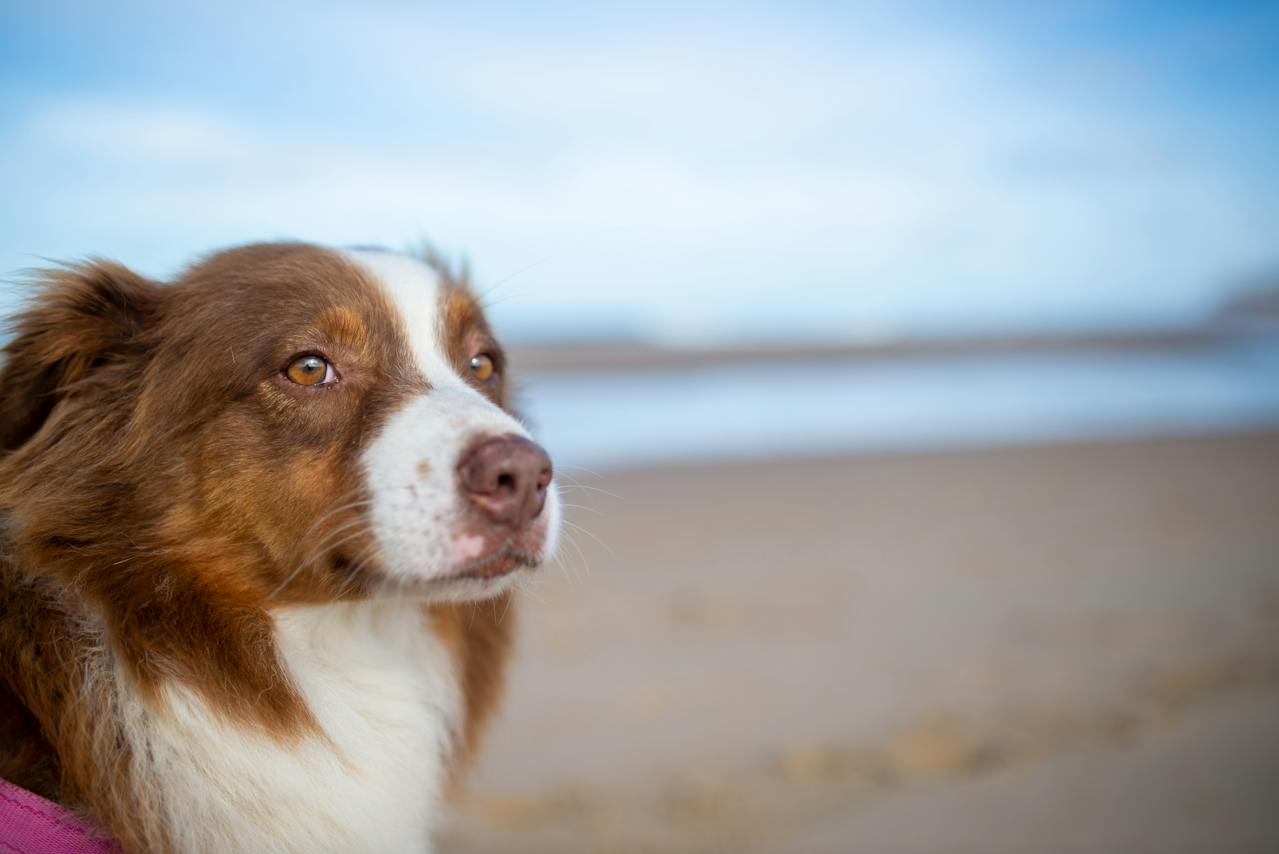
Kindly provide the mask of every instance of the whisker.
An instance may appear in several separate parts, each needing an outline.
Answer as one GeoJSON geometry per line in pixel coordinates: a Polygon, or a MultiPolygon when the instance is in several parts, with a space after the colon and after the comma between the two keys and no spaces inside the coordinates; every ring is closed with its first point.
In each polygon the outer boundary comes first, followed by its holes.
{"type": "Polygon", "coordinates": [[[556,469],[558,472],[564,469],[570,469],[583,472],[596,477],[602,477],[601,473],[595,470],[580,465],[564,464],[557,464],[556,469]]]}
{"type": "MultiPolygon", "coordinates": [[[[589,561],[585,553],[576,539],[571,533],[566,532],[564,536],[566,542],[575,552],[582,565],[584,571],[587,575],[591,574],[591,569],[589,561]]],[[[576,579],[571,576],[571,568],[566,560],[560,564],[566,574],[572,578],[570,583],[574,583],[576,579]]]]}
{"type": "Polygon", "coordinates": [[[514,272],[509,274],[498,281],[484,292],[486,296],[505,284],[517,277],[541,265],[546,263],[548,259],[544,258],[518,269],[514,272]]]}
{"type": "Polygon", "coordinates": [[[507,294],[496,300],[488,298],[484,298],[481,303],[482,307],[486,312],[497,306],[514,299],[526,298],[529,294],[522,292],[513,292],[507,294]]]}
{"type": "Polygon", "coordinates": [[[568,509],[582,510],[602,517],[606,515],[603,511],[597,508],[589,506],[565,502],[561,502],[561,507],[568,509]]]}
{"type": "Polygon", "coordinates": [[[625,500],[622,496],[601,488],[577,482],[566,484],[559,484],[558,487],[561,491],[575,490],[581,490],[595,492],[619,500],[625,500]]]}
{"type": "MultiPolygon", "coordinates": [[[[367,529],[367,522],[363,518],[357,517],[343,522],[324,534],[318,542],[310,545],[306,554],[289,574],[271,593],[271,597],[276,596],[295,580],[300,573],[312,565],[328,551],[359,536],[364,531],[357,531],[349,536],[342,537],[353,529],[362,528],[367,529]]],[[[325,514],[320,519],[330,518],[342,510],[349,510],[361,505],[365,500],[350,503],[325,514]]],[[[313,523],[306,536],[315,530],[317,525],[313,523]]]]}
{"type": "Polygon", "coordinates": [[[549,605],[548,600],[539,594],[535,592],[535,582],[531,580],[525,580],[515,579],[514,586],[521,596],[525,596],[532,599],[539,604],[545,606],[549,605]]]}
{"type": "Polygon", "coordinates": [[[311,545],[302,563],[305,567],[320,556],[336,547],[338,540],[349,541],[350,537],[345,536],[351,531],[362,527],[368,528],[364,519],[353,519],[336,527],[327,533],[317,542],[311,545]]]}
{"type": "MultiPolygon", "coordinates": [[[[314,520],[300,539],[307,539],[326,522],[340,513],[363,506],[371,504],[373,499],[367,497],[332,507],[321,515],[318,519],[314,520]]],[[[353,490],[341,497],[345,498],[354,494],[353,490]]]]}
{"type": "Polygon", "coordinates": [[[608,552],[611,557],[616,558],[617,556],[613,549],[591,532],[585,528],[572,522],[572,521],[565,519],[561,523],[588,536],[608,552]]]}
{"type": "Polygon", "coordinates": [[[345,578],[339,587],[336,595],[339,599],[346,593],[352,583],[357,579],[359,575],[366,567],[369,560],[378,551],[376,542],[371,542],[357,553],[356,557],[352,560],[345,578]]]}
{"type": "MultiPolygon", "coordinates": [[[[562,552],[555,556],[553,563],[570,586],[576,591],[576,580],[570,571],[562,552]]],[[[566,543],[570,540],[566,535],[565,541],[566,543]]]]}

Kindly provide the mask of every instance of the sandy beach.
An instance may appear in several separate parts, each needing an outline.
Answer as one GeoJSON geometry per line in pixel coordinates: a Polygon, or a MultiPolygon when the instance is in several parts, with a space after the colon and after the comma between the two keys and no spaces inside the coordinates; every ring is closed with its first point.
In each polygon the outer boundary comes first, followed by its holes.
{"type": "Polygon", "coordinates": [[[508,701],[442,839],[444,851],[972,851],[1274,851],[1279,839],[1279,434],[754,463],[572,476],[566,495],[575,529],[560,566],[545,568],[521,603],[519,652],[508,701]]]}

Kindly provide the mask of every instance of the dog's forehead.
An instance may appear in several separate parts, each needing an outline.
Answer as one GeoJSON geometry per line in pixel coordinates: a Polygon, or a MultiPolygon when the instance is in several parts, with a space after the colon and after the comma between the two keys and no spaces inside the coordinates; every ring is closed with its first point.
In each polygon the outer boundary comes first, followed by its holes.
{"type": "Polygon", "coordinates": [[[470,387],[455,366],[465,355],[472,334],[489,335],[486,322],[468,287],[421,258],[378,249],[340,249],[296,243],[292,244],[257,244],[219,252],[192,268],[175,284],[166,318],[172,341],[193,342],[216,353],[242,352],[248,347],[268,361],[330,342],[346,346],[380,368],[402,377],[406,369],[434,386],[470,387]]]}
{"type": "Polygon", "coordinates": [[[419,259],[387,251],[373,250],[347,250],[342,254],[366,275],[372,284],[382,291],[406,338],[419,371],[426,377],[438,377],[452,373],[442,339],[445,332],[443,307],[448,289],[437,271],[419,259]]]}

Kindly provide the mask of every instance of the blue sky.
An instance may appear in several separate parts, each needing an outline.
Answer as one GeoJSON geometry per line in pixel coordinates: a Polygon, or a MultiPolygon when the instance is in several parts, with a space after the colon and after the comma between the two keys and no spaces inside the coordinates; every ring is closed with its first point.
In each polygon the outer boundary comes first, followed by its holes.
{"type": "Polygon", "coordinates": [[[423,236],[470,258],[504,328],[525,337],[621,329],[680,341],[754,337],[876,337],[913,331],[1067,327],[1179,321],[1206,310],[1240,279],[1279,268],[1279,21],[1274,4],[1182,3],[958,4],[927,3],[666,5],[358,3],[184,4],[6,3],[0,14],[0,271],[61,259],[106,254],[156,276],[169,276],[198,253],[237,242],[286,237],[337,243],[407,244],[423,236]]]}

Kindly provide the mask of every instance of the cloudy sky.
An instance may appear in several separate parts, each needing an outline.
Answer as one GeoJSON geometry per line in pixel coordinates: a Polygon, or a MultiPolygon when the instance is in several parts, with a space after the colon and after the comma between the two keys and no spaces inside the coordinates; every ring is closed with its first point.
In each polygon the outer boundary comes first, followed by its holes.
{"type": "Polygon", "coordinates": [[[507,332],[530,337],[623,331],[688,341],[743,337],[870,337],[916,331],[1157,323],[1194,317],[1242,279],[1279,266],[1279,14],[1262,3],[990,3],[982,12],[943,3],[610,4],[606,12],[586,3],[6,3],[0,19],[0,272],[89,255],[107,255],[161,277],[210,248],[271,237],[402,246],[425,236],[450,253],[466,253],[507,332]]]}

